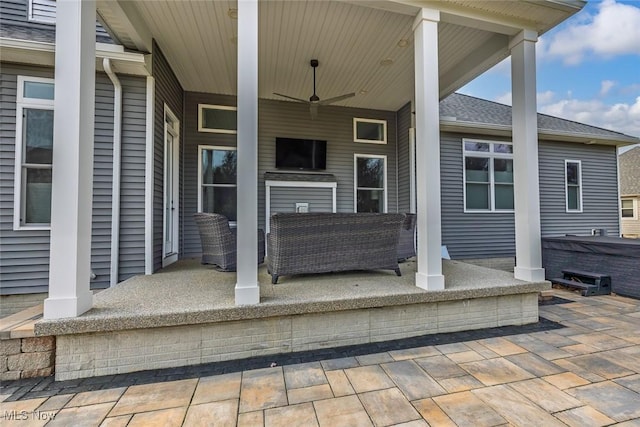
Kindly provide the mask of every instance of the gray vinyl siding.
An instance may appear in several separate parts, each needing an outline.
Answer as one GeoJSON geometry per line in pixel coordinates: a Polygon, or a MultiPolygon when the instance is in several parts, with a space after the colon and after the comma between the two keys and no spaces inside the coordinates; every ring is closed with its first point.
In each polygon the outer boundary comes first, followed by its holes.
{"type": "Polygon", "coordinates": [[[541,141],[539,145],[541,232],[543,237],[560,236],[567,234],[590,235],[592,228],[606,229],[609,235],[619,236],[619,216],[616,148],[610,146],[577,144],[541,141]],[[582,191],[583,213],[567,213],[565,201],[565,160],[580,160],[582,171],[582,191]]]}
{"type": "MultiPolygon", "coordinates": [[[[354,153],[387,155],[387,169],[388,212],[395,212],[397,204],[396,181],[396,113],[392,112],[329,106],[321,106],[317,120],[310,120],[308,105],[270,100],[259,100],[258,170],[258,221],[261,228],[265,228],[265,197],[264,172],[275,171],[275,137],[284,137],[327,140],[327,168],[325,172],[335,175],[337,182],[337,212],[354,212],[354,153]],[[387,120],[388,144],[353,143],[353,117],[387,120]]],[[[182,200],[183,212],[181,221],[183,241],[182,257],[198,256],[201,252],[199,236],[192,218],[197,209],[197,162],[199,145],[224,146],[236,146],[236,135],[229,135],[197,132],[197,103],[224,105],[236,105],[235,97],[219,95],[187,92],[185,96],[185,105],[183,166],[184,196],[182,200]]],[[[295,190],[282,201],[278,196],[271,205],[290,205],[296,201],[299,193],[295,190]]],[[[316,191],[326,194],[324,189],[308,189],[312,194],[316,191]]]]}
{"type": "MultiPolygon", "coordinates": [[[[592,228],[606,228],[609,235],[618,235],[617,167],[615,147],[546,141],[539,141],[540,212],[542,236],[561,236],[567,234],[589,235],[592,228]],[[567,213],[565,203],[564,159],[582,161],[582,175],[583,213],[567,213]]],[[[515,255],[515,239],[514,214],[489,212],[483,213],[464,213],[463,188],[462,138],[474,135],[441,134],[442,244],[447,246],[452,259],[465,259],[511,257],[515,255]]],[[[482,139],[505,140],[501,138],[483,136],[482,139]]]]}
{"type": "Polygon", "coordinates": [[[193,257],[201,254],[201,246],[199,234],[192,215],[197,212],[198,200],[198,147],[204,145],[209,146],[236,147],[236,135],[198,132],[198,104],[206,104],[235,106],[236,102],[235,97],[229,96],[189,92],[185,92],[185,108],[183,133],[184,137],[181,154],[183,196],[180,201],[182,214],[180,219],[182,234],[181,257],[193,257]]]}
{"type": "Polygon", "coordinates": [[[0,25],[10,25],[21,26],[40,29],[49,30],[55,27],[55,24],[38,22],[34,21],[29,21],[28,16],[28,0],[0,0],[0,25]]]}
{"type": "Polygon", "coordinates": [[[108,77],[99,73],[96,77],[96,96],[94,152],[92,236],[91,247],[91,267],[96,277],[92,282],[92,287],[105,288],[109,286],[110,276],[112,188],[113,176],[113,131],[114,89],[108,77]]]}
{"type": "Polygon", "coordinates": [[[145,175],[146,153],[146,79],[122,76],[120,79],[123,89],[122,139],[121,154],[121,187],[120,210],[120,238],[119,281],[124,280],[136,274],[144,274],[145,268],[145,175]]]}
{"type": "Polygon", "coordinates": [[[411,103],[408,103],[397,112],[397,147],[398,167],[397,171],[398,175],[398,212],[410,212],[410,180],[409,147],[409,130],[411,126],[411,103]]]}
{"type": "Polygon", "coordinates": [[[46,292],[48,284],[49,242],[49,231],[33,230],[13,231],[13,225],[16,115],[17,75],[25,75],[37,77],[52,78],[53,74],[52,70],[32,67],[25,67],[2,63],[0,77],[0,230],[0,291],[1,295],[36,292],[46,292]]]}
{"type": "MultiPolygon", "coordinates": [[[[17,75],[53,78],[53,69],[13,65],[3,63],[0,78],[0,92],[2,96],[0,108],[0,248],[2,295],[46,292],[48,287],[50,231],[13,230],[14,175],[15,159],[16,99],[17,75]]],[[[123,77],[124,99],[123,105],[122,192],[122,233],[120,250],[121,268],[120,279],[132,274],[144,273],[144,251],[137,248],[144,245],[144,146],[145,79],[123,77]],[[142,151],[142,160],[135,160],[138,151],[142,151]],[[139,168],[142,163],[142,168],[133,172],[132,167],[139,168]],[[132,251],[136,253],[132,256],[128,253],[132,251]]],[[[91,247],[91,267],[97,277],[91,283],[91,289],[102,288],[109,286],[111,239],[111,207],[113,152],[113,86],[105,74],[96,74],[96,87],[93,195],[93,211],[91,247]]]]}
{"type": "Polygon", "coordinates": [[[387,184],[388,212],[396,212],[397,207],[396,178],[396,129],[395,112],[328,106],[320,107],[318,116],[314,121],[310,120],[309,109],[305,104],[267,100],[261,100],[259,111],[258,201],[259,225],[264,228],[265,197],[264,172],[275,171],[275,137],[284,137],[327,140],[327,157],[326,172],[334,175],[337,180],[337,212],[354,212],[354,154],[387,155],[387,184]],[[353,117],[387,120],[387,144],[353,143],[353,117]]]}
{"type": "MultiPolygon", "coordinates": [[[[36,20],[29,20],[28,4],[29,0],[0,0],[0,27],[10,25],[10,26],[21,27],[40,30],[48,30],[55,31],[55,23],[43,22],[36,20]]],[[[100,42],[112,42],[109,35],[99,22],[96,22],[96,35],[100,42]]],[[[46,10],[50,9],[48,6],[41,9],[46,10]]],[[[40,34],[39,37],[44,37],[44,34],[40,34]]],[[[55,16],[55,8],[53,12],[55,16]]]]}
{"type": "MultiPolygon", "coordinates": [[[[446,245],[452,259],[505,257],[513,256],[515,252],[515,234],[513,213],[498,213],[494,212],[478,213],[464,213],[464,196],[462,138],[474,136],[441,133],[441,184],[442,244],[446,245]]],[[[495,139],[493,138],[483,137],[483,139],[495,139]]]]}
{"type": "MultiPolygon", "coordinates": [[[[155,81],[154,133],[154,153],[153,200],[153,271],[157,270],[162,267],[163,237],[163,219],[164,139],[164,105],[166,104],[177,117],[181,125],[181,132],[184,133],[183,120],[183,89],[158,45],[153,41],[153,61],[152,68],[155,81]]],[[[182,144],[182,136],[180,136],[180,144],[182,144]]],[[[182,176],[182,169],[179,176],[182,176]]]]}
{"type": "Polygon", "coordinates": [[[295,212],[295,206],[297,202],[309,204],[309,212],[332,212],[333,205],[332,200],[332,188],[299,188],[271,187],[271,213],[278,213],[295,212]]]}

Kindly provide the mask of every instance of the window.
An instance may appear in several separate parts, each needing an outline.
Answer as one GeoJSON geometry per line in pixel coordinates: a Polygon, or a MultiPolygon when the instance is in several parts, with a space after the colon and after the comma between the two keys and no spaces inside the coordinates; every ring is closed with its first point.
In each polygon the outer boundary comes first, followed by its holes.
{"type": "Polygon", "coordinates": [[[235,147],[223,147],[199,146],[199,175],[198,182],[199,186],[198,207],[199,212],[217,213],[225,216],[231,221],[236,221],[237,217],[236,206],[237,197],[236,192],[237,155],[235,147]]]}
{"type": "Polygon", "coordinates": [[[582,179],[581,174],[581,161],[565,160],[565,178],[566,212],[582,212],[582,202],[581,183],[582,179]]]}
{"type": "Polygon", "coordinates": [[[198,132],[204,132],[230,134],[237,134],[237,108],[230,106],[214,105],[198,104],[198,132]]]}
{"type": "Polygon", "coordinates": [[[16,120],[16,132],[14,216],[14,229],[28,228],[32,229],[37,228],[48,229],[50,224],[51,206],[52,165],[53,152],[54,84],[52,79],[35,78],[18,76],[17,83],[16,120]]]}
{"type": "Polygon", "coordinates": [[[383,213],[387,211],[387,202],[386,185],[387,181],[386,162],[386,156],[355,154],[354,169],[354,177],[355,181],[354,196],[355,199],[354,208],[356,212],[372,212],[383,213]]]}
{"type": "Polygon", "coordinates": [[[636,214],[636,208],[634,199],[621,199],[621,217],[624,219],[637,219],[636,214]]]}
{"type": "Polygon", "coordinates": [[[514,207],[513,184],[513,148],[511,143],[463,139],[464,172],[464,200],[465,212],[500,211],[513,211],[514,207]]]}
{"type": "Polygon", "coordinates": [[[368,143],[383,144],[387,144],[386,120],[355,118],[353,119],[354,131],[354,142],[368,143]]]}

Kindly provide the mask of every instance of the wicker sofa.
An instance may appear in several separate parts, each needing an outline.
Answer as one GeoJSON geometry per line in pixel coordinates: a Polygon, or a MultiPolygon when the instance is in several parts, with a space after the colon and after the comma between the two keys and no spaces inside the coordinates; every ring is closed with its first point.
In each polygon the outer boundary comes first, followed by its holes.
{"type": "Polygon", "coordinates": [[[400,277],[397,252],[400,230],[405,219],[405,214],[351,213],[282,213],[272,215],[270,219],[270,232],[267,236],[267,268],[272,277],[272,283],[277,283],[279,276],[286,275],[332,272],[354,270],[387,269],[392,270],[400,277]]]}

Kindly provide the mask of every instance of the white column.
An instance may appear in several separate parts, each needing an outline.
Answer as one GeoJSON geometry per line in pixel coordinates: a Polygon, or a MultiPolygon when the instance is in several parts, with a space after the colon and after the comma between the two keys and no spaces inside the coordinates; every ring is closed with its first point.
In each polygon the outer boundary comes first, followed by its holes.
{"type": "Polygon", "coordinates": [[[238,123],[237,140],[237,241],[237,281],[235,289],[235,301],[237,305],[248,304],[256,304],[260,302],[260,293],[258,281],[257,257],[258,201],[257,150],[258,126],[258,0],[238,0],[238,57],[237,66],[238,70],[237,83],[238,90],[237,103],[237,119],[238,123]]]}
{"type": "Polygon", "coordinates": [[[512,70],[512,125],[513,129],[515,233],[516,253],[516,265],[514,271],[515,278],[530,281],[542,281],[545,276],[542,266],[540,220],[538,149],[535,47],[537,32],[524,30],[513,39],[510,45],[512,70]]]}
{"type": "Polygon", "coordinates": [[[90,276],[94,127],[95,73],[95,35],[96,7],[95,0],[81,1],[57,1],[55,60],[55,97],[53,153],[49,296],[44,303],[44,317],[50,319],[78,316],[92,307],[92,295],[89,284],[90,276]]]}
{"type": "Polygon", "coordinates": [[[415,53],[415,91],[416,149],[416,165],[417,233],[418,238],[416,286],[429,290],[444,290],[444,277],[442,273],[441,246],[441,220],[439,100],[438,37],[438,23],[440,19],[439,11],[422,8],[414,23],[415,53]]]}

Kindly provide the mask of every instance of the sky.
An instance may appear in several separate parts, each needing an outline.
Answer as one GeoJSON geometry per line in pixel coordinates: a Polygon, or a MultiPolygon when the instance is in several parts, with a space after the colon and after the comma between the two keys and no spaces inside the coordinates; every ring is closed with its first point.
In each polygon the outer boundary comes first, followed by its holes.
{"type": "MultiPolygon", "coordinates": [[[[620,132],[640,138],[640,0],[604,0],[600,1],[589,1],[581,11],[540,37],[536,45],[537,87],[537,99],[539,112],[620,132]]],[[[503,61],[459,90],[462,93],[511,105],[510,58],[503,61]]]]}

